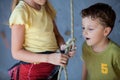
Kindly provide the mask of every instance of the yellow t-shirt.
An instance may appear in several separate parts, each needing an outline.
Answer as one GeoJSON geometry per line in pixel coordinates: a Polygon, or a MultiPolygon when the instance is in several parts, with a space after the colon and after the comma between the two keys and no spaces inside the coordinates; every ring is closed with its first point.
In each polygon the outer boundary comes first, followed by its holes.
{"type": "Polygon", "coordinates": [[[14,24],[24,24],[25,26],[25,40],[24,45],[23,45],[25,49],[33,52],[39,52],[50,51],[54,51],[58,49],[58,47],[55,35],[53,29],[54,28],[52,19],[48,15],[43,5],[39,11],[38,11],[31,7],[23,1],[20,1],[19,3],[14,10],[11,15],[9,21],[10,26],[12,26],[14,24]]]}

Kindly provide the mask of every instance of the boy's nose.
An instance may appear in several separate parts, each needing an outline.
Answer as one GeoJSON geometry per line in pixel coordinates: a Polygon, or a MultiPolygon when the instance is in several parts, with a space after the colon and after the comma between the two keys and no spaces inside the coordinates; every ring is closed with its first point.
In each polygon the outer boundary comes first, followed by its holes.
{"type": "Polygon", "coordinates": [[[85,29],[83,32],[83,36],[89,35],[88,34],[86,30],[85,29]]]}

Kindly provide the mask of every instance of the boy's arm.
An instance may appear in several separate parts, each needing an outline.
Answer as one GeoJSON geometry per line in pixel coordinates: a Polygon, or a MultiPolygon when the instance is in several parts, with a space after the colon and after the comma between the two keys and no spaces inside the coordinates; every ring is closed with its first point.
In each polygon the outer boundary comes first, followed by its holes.
{"type": "Polygon", "coordinates": [[[83,63],[82,68],[82,80],[87,80],[87,71],[85,63],[83,63]]]}

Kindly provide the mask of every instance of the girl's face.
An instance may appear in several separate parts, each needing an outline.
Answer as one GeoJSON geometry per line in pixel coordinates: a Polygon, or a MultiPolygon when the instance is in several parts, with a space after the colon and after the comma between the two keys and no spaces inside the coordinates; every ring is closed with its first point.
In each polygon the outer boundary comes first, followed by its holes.
{"type": "Polygon", "coordinates": [[[96,46],[100,44],[104,41],[106,40],[106,36],[108,35],[108,31],[105,31],[108,29],[106,28],[100,24],[98,19],[96,19],[92,20],[91,17],[86,17],[82,19],[82,24],[83,28],[82,26],[83,31],[83,35],[86,41],[89,46],[96,46]]]}
{"type": "Polygon", "coordinates": [[[34,2],[40,5],[46,5],[44,4],[48,1],[46,0],[33,0],[34,2]]]}

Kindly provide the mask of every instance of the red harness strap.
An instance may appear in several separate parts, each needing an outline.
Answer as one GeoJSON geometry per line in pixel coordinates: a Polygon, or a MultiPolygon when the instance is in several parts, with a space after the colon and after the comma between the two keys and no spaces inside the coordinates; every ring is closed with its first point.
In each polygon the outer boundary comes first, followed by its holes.
{"type": "Polygon", "coordinates": [[[56,66],[51,64],[45,63],[41,63],[39,64],[21,64],[19,70],[19,80],[46,80],[54,68],[56,66]]]}

